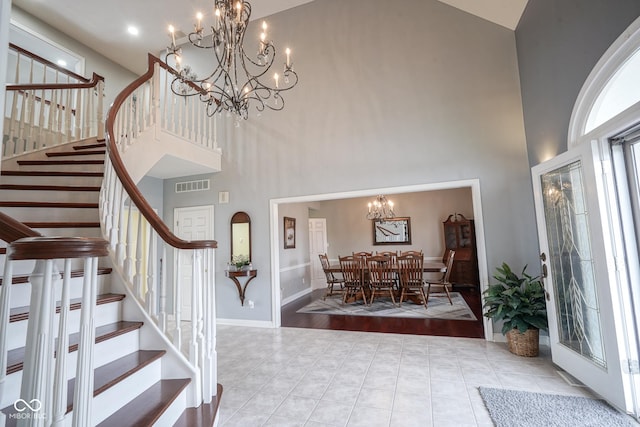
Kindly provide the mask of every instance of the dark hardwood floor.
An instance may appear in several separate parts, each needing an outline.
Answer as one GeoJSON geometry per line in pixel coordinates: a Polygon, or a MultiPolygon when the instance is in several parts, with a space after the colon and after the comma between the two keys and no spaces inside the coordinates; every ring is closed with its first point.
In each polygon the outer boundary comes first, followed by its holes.
{"type": "Polygon", "coordinates": [[[439,319],[415,319],[380,317],[334,315],[318,314],[296,313],[297,310],[314,300],[323,296],[324,290],[316,290],[309,294],[282,307],[281,312],[281,323],[283,327],[288,327],[375,332],[458,337],[484,338],[484,333],[482,319],[481,296],[478,290],[460,287],[454,291],[460,292],[478,320],[474,321],[462,320],[455,321],[439,319]]]}

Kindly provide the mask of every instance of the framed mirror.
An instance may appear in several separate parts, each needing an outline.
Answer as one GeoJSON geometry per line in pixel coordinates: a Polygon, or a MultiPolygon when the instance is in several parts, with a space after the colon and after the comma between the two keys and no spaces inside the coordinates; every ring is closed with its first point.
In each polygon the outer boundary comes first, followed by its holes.
{"type": "Polygon", "coordinates": [[[231,261],[241,256],[246,256],[247,262],[251,262],[251,224],[249,215],[245,212],[236,212],[232,217],[230,222],[231,230],[231,261]]]}

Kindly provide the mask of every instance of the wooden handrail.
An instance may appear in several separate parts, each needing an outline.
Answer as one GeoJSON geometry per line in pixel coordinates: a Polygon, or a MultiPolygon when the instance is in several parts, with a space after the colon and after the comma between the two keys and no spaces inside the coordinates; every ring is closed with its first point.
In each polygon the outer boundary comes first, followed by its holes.
{"type": "Polygon", "coordinates": [[[41,234],[20,222],[5,214],[0,211],[0,240],[10,243],[23,238],[43,236],[41,234]]]}
{"type": "Polygon", "coordinates": [[[6,90],[11,91],[30,90],[53,89],[82,89],[94,87],[101,81],[104,81],[104,77],[99,75],[94,72],[91,80],[87,81],[87,83],[46,83],[14,85],[10,84],[6,84],[6,90]]]}
{"type": "Polygon", "coordinates": [[[107,148],[110,160],[113,168],[130,198],[152,227],[165,242],[174,248],[183,249],[193,249],[216,248],[218,243],[214,240],[187,241],[176,237],[151,207],[140,192],[128,173],[118,151],[114,129],[117,114],[122,104],[137,88],[153,77],[154,71],[154,64],[158,63],[163,68],[169,70],[172,74],[179,75],[176,71],[171,69],[158,58],[148,53],[148,68],[147,72],[127,86],[115,99],[109,110],[105,121],[107,133],[107,148]]]}
{"type": "Polygon", "coordinates": [[[43,58],[42,57],[31,52],[12,43],[9,43],[9,48],[18,52],[23,55],[29,57],[46,66],[78,80],[87,83],[90,81],[87,78],[79,75],[62,67],[43,58]]]}
{"type": "Polygon", "coordinates": [[[98,238],[68,237],[25,237],[11,243],[11,251],[9,258],[13,260],[61,259],[68,258],[77,258],[100,257],[108,255],[108,241],[98,238]]]}

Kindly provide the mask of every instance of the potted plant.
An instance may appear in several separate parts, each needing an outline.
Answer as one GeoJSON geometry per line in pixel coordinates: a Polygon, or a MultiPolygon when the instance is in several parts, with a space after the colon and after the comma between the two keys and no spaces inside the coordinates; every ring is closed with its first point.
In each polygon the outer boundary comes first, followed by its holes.
{"type": "Polygon", "coordinates": [[[238,255],[232,257],[231,264],[236,267],[236,271],[241,271],[244,267],[249,265],[250,263],[248,255],[238,255]]]}
{"type": "Polygon", "coordinates": [[[539,329],[547,330],[548,326],[545,298],[545,291],[543,285],[538,276],[534,277],[525,272],[527,266],[524,267],[520,276],[513,272],[507,263],[503,263],[501,267],[497,268],[494,278],[498,283],[490,285],[483,293],[485,302],[483,306],[486,310],[483,316],[498,321],[503,321],[502,333],[506,336],[509,349],[512,353],[522,356],[537,356],[539,349],[539,329]]]}

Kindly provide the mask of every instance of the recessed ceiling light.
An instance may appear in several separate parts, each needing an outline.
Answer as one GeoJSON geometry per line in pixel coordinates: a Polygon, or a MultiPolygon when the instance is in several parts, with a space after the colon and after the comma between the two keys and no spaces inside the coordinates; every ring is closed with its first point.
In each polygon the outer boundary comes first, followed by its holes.
{"type": "Polygon", "coordinates": [[[58,61],[57,59],[57,64],[63,67],[67,66],[67,62],[61,59],[59,59],[58,61]]]}
{"type": "Polygon", "coordinates": [[[128,26],[127,30],[129,34],[136,36],[139,34],[139,31],[137,27],[132,26],[128,26]]]}

